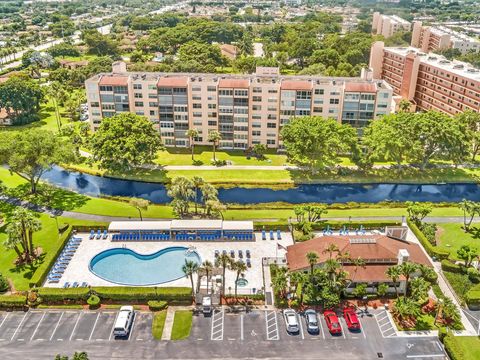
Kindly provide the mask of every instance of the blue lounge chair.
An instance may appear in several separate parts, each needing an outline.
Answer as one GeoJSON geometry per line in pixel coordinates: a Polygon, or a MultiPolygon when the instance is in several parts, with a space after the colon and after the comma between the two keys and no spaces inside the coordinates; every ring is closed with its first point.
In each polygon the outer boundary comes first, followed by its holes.
{"type": "Polygon", "coordinates": [[[58,283],[60,282],[60,278],[56,278],[52,279],[48,279],[48,283],[58,283]]]}
{"type": "Polygon", "coordinates": [[[238,250],[238,254],[239,258],[243,258],[243,251],[242,250],[238,250]]]}
{"type": "Polygon", "coordinates": [[[51,280],[59,280],[61,277],[61,275],[54,275],[52,274],[48,276],[48,280],[50,281],[51,280]]]}
{"type": "Polygon", "coordinates": [[[96,239],[100,239],[102,235],[101,232],[101,231],[99,228],[97,231],[96,239]]]}
{"type": "Polygon", "coordinates": [[[71,239],[67,242],[70,244],[79,244],[81,243],[81,239],[71,239]]]}
{"type": "Polygon", "coordinates": [[[251,260],[248,258],[247,257],[246,262],[247,267],[251,267],[251,260]]]}
{"type": "Polygon", "coordinates": [[[103,239],[107,239],[108,237],[108,231],[105,229],[103,233],[103,239]]]}
{"type": "Polygon", "coordinates": [[[246,253],[246,257],[249,258],[251,257],[250,249],[249,251],[247,248],[246,253]]]}
{"type": "Polygon", "coordinates": [[[74,282],[72,285],[73,288],[75,288],[79,287],[79,283],[78,282],[74,282]]]}
{"type": "Polygon", "coordinates": [[[88,287],[88,283],[86,282],[82,282],[80,286],[81,287],[88,287]]]}
{"type": "Polygon", "coordinates": [[[281,233],[279,229],[277,229],[277,240],[281,240],[282,238],[281,237],[281,233]]]}
{"type": "Polygon", "coordinates": [[[262,230],[262,240],[266,240],[266,235],[265,230],[262,230]]]}
{"type": "Polygon", "coordinates": [[[93,229],[92,229],[90,233],[89,240],[90,238],[90,240],[95,238],[95,233],[93,229]]]}
{"type": "Polygon", "coordinates": [[[274,240],[274,235],[273,230],[270,230],[270,240],[274,240]]]}
{"type": "Polygon", "coordinates": [[[70,282],[65,282],[63,286],[63,288],[69,288],[71,286],[70,282]]]}

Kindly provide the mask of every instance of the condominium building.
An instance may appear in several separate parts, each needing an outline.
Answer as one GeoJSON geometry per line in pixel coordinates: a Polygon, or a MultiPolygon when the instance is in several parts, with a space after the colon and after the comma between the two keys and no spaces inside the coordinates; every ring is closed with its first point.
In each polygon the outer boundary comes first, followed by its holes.
{"type": "Polygon", "coordinates": [[[401,31],[405,31],[407,32],[411,31],[411,23],[395,15],[383,15],[378,12],[374,12],[373,16],[372,27],[372,31],[378,35],[382,35],[386,38],[390,37],[396,33],[401,31]]]}
{"type": "Polygon", "coordinates": [[[421,21],[415,21],[413,24],[411,46],[418,48],[425,52],[451,49],[458,49],[462,54],[471,51],[480,52],[480,42],[479,40],[466,35],[443,26],[429,27],[431,26],[423,26],[421,21]]]}
{"type": "Polygon", "coordinates": [[[480,70],[473,67],[470,64],[458,61],[449,61],[445,57],[431,53],[426,53],[416,48],[411,47],[397,48],[385,48],[383,42],[375,42],[372,47],[370,59],[370,66],[374,77],[383,79],[392,86],[394,94],[410,101],[422,110],[437,110],[452,115],[469,109],[480,112],[480,70]]]}
{"type": "Polygon", "coordinates": [[[208,133],[214,129],[221,133],[220,147],[244,149],[260,142],[272,148],[283,148],[279,130],[293,117],[310,115],[336,119],[340,122],[349,124],[357,128],[362,128],[370,121],[391,111],[392,105],[392,89],[385,81],[371,79],[371,74],[366,70],[361,78],[341,78],[306,76],[280,76],[277,68],[258,68],[256,74],[250,75],[195,74],[175,73],[127,73],[124,63],[114,64],[114,72],[97,74],[86,81],[87,100],[89,105],[91,127],[95,132],[103,118],[122,112],[130,112],[145,116],[157,125],[165,146],[189,146],[189,140],[186,134],[187,129],[195,128],[200,132],[196,144],[208,145],[208,133]]]}

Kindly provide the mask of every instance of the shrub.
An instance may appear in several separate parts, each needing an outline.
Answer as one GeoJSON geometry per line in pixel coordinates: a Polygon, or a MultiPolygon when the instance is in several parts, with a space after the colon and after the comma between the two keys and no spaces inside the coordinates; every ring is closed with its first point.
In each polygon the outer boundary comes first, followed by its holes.
{"type": "Polygon", "coordinates": [[[9,309],[21,309],[25,307],[27,299],[25,295],[4,295],[0,296],[0,308],[9,309]]]}
{"type": "Polygon", "coordinates": [[[435,246],[436,244],[436,238],[437,226],[436,224],[428,223],[421,223],[419,227],[419,230],[424,234],[426,238],[431,244],[435,246]]]}
{"type": "Polygon", "coordinates": [[[468,306],[473,309],[480,308],[480,284],[477,284],[466,292],[465,296],[465,300],[468,306]]]}
{"type": "Polygon", "coordinates": [[[150,300],[148,303],[149,309],[152,311],[160,311],[166,309],[168,305],[169,304],[165,301],[150,300]]]}
{"type": "Polygon", "coordinates": [[[36,290],[44,303],[62,303],[67,301],[85,302],[88,298],[90,294],[90,288],[69,288],[65,289],[61,288],[44,288],[46,287],[36,289],[36,290]]]}
{"type": "Polygon", "coordinates": [[[161,300],[169,302],[177,302],[190,303],[192,299],[191,293],[191,289],[187,287],[108,287],[95,287],[91,290],[103,300],[111,301],[146,302],[150,300],[161,300]]]}
{"type": "Polygon", "coordinates": [[[425,236],[415,224],[415,223],[407,219],[407,224],[412,231],[425,249],[428,254],[433,257],[437,257],[439,259],[446,259],[450,256],[450,252],[443,250],[438,249],[433,246],[428,240],[425,236]]]}
{"type": "Polygon", "coordinates": [[[0,293],[6,292],[9,288],[9,284],[6,278],[0,272],[0,293]]]}
{"type": "Polygon", "coordinates": [[[100,298],[96,295],[91,295],[87,300],[87,304],[88,304],[90,309],[96,309],[100,307],[100,298]]]}
{"type": "Polygon", "coordinates": [[[454,336],[451,332],[448,331],[446,335],[443,338],[443,342],[445,346],[445,349],[451,360],[463,360],[465,357],[465,355],[459,344],[457,342],[454,336]]]}
{"type": "Polygon", "coordinates": [[[469,279],[471,282],[476,284],[480,282],[480,273],[477,269],[472,267],[467,269],[467,272],[469,279]]]}
{"type": "Polygon", "coordinates": [[[445,271],[455,273],[465,273],[465,269],[463,267],[448,260],[445,259],[441,261],[441,267],[443,271],[445,271]]]}
{"type": "Polygon", "coordinates": [[[36,287],[42,286],[47,276],[48,272],[54,264],[57,258],[63,249],[68,239],[70,239],[73,230],[70,225],[65,232],[60,236],[59,240],[60,244],[56,251],[46,253],[44,260],[37,268],[31,279],[29,283],[30,287],[38,286],[36,287]]]}
{"type": "MultiPolygon", "coordinates": [[[[263,294],[250,294],[246,295],[238,295],[239,298],[244,298],[254,300],[265,300],[265,295],[263,294]]],[[[225,295],[224,298],[234,298],[234,295],[225,295]]]]}
{"type": "Polygon", "coordinates": [[[38,293],[34,291],[30,291],[28,294],[27,298],[27,302],[29,306],[35,306],[41,303],[42,301],[40,296],[38,296],[38,293]]]}

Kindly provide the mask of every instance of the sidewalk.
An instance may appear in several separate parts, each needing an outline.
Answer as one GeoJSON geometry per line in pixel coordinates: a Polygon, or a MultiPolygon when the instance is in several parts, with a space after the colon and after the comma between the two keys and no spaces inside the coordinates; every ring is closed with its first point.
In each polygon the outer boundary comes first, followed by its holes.
{"type": "Polygon", "coordinates": [[[164,326],[162,335],[161,340],[170,340],[172,332],[174,320],[175,311],[180,310],[192,310],[192,306],[169,306],[167,309],[167,313],[164,326]]]}

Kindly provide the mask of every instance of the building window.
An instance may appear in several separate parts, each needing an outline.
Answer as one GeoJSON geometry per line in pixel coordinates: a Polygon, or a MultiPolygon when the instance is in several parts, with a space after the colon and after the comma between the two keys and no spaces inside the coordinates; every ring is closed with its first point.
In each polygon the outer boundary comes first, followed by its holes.
{"type": "Polygon", "coordinates": [[[339,99],[330,99],[329,103],[332,104],[339,104],[339,99]]]}
{"type": "Polygon", "coordinates": [[[140,84],[136,83],[138,84],[133,84],[133,89],[137,90],[141,90],[142,88],[142,84],[140,84]]]}
{"type": "Polygon", "coordinates": [[[136,107],[143,107],[143,105],[144,103],[140,101],[136,101],[135,104],[136,107]]]}

